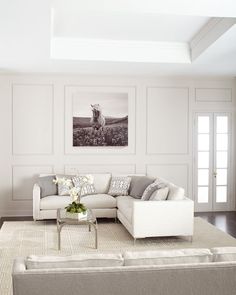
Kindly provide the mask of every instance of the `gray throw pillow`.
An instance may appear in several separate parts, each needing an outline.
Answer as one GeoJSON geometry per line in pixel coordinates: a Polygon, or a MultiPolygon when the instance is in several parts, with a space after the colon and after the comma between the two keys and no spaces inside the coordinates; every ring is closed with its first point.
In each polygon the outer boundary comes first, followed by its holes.
{"type": "Polygon", "coordinates": [[[41,196],[42,198],[50,195],[57,195],[58,193],[57,185],[52,181],[55,180],[55,176],[51,175],[50,176],[46,176],[40,177],[38,179],[38,185],[40,186],[41,192],[41,196]]]}
{"type": "Polygon", "coordinates": [[[129,195],[134,198],[140,199],[142,196],[145,190],[150,184],[154,182],[155,178],[153,178],[145,176],[132,176],[131,180],[130,187],[129,195]]]}
{"type": "Polygon", "coordinates": [[[144,191],[143,195],[142,195],[141,199],[145,201],[149,200],[152,194],[157,190],[166,186],[164,184],[156,183],[158,182],[154,182],[152,183],[148,186],[146,188],[144,191]]]}

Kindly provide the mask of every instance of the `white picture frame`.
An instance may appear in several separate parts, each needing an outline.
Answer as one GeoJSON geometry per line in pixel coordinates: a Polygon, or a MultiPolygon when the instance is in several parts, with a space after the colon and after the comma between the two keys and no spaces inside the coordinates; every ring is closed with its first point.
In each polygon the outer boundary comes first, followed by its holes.
{"type": "Polygon", "coordinates": [[[74,86],[67,85],[65,88],[65,133],[65,154],[71,155],[74,154],[135,154],[135,140],[136,134],[135,123],[136,117],[135,119],[136,110],[135,112],[136,104],[136,94],[135,87],[101,86],[74,86]],[[74,97],[78,96],[83,95],[83,93],[101,93],[108,94],[106,93],[121,94],[127,94],[128,100],[128,146],[73,146],[73,101],[74,97]]]}

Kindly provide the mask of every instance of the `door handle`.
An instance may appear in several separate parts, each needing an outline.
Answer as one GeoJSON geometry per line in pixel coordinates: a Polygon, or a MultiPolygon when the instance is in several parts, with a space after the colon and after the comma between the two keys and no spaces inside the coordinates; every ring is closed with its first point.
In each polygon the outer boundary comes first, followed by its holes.
{"type": "Polygon", "coordinates": [[[213,175],[216,179],[217,176],[217,174],[216,170],[213,174],[213,175]]]}

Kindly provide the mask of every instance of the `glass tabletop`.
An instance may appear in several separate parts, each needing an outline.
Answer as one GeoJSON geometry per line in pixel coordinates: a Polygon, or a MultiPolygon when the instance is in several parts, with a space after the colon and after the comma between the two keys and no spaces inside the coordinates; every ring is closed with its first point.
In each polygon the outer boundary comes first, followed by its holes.
{"type": "Polygon", "coordinates": [[[94,223],[96,222],[96,218],[91,209],[87,209],[86,214],[80,213],[81,214],[76,213],[72,213],[68,212],[67,213],[65,209],[57,209],[57,220],[58,222],[62,222],[70,224],[89,223],[94,223]]]}

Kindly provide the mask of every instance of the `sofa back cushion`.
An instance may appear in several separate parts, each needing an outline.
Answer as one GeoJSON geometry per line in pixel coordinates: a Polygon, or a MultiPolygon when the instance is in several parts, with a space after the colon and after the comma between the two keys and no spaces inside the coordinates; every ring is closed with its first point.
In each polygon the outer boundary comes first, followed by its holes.
{"type": "MultiPolygon", "coordinates": [[[[111,173],[95,173],[97,174],[88,173],[91,174],[94,178],[94,184],[93,182],[95,189],[96,193],[101,194],[107,194],[109,189],[111,178],[111,173]]],[[[88,175],[86,174],[79,174],[79,176],[88,175]]]]}
{"type": "Polygon", "coordinates": [[[212,248],[211,251],[213,254],[213,261],[216,262],[232,261],[236,261],[236,247],[214,247],[216,248],[212,248]]]}
{"type": "Polygon", "coordinates": [[[168,195],[167,198],[169,200],[183,200],[185,196],[185,192],[184,188],[178,186],[170,182],[165,179],[161,178],[158,177],[156,181],[158,181],[162,183],[166,184],[166,185],[169,189],[168,195]]]}
{"type": "Polygon", "coordinates": [[[169,189],[169,191],[167,199],[170,200],[183,200],[185,196],[185,192],[184,188],[180,187],[177,186],[171,183],[167,184],[167,185],[169,189]]]}
{"type": "Polygon", "coordinates": [[[201,248],[197,249],[186,249],[164,250],[147,251],[137,252],[124,252],[124,262],[125,266],[144,265],[156,265],[177,264],[181,264],[211,262],[212,260],[212,254],[209,249],[204,249],[201,248]]]}
{"type": "Polygon", "coordinates": [[[26,269],[42,269],[63,268],[74,268],[97,267],[107,267],[124,266],[124,260],[121,253],[115,254],[104,254],[98,253],[100,254],[83,254],[68,256],[39,256],[31,255],[26,258],[26,269]]]}

